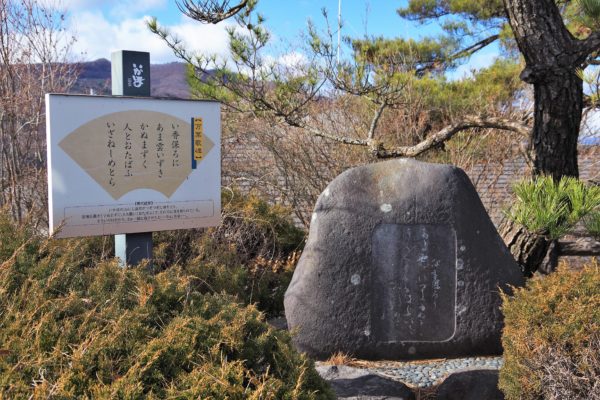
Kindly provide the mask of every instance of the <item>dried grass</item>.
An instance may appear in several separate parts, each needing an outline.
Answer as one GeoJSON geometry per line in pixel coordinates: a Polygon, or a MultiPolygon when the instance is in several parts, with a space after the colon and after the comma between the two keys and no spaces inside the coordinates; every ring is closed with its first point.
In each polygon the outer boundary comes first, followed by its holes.
{"type": "Polygon", "coordinates": [[[323,362],[326,365],[338,366],[342,365],[351,366],[355,366],[355,361],[358,361],[352,357],[348,354],[343,352],[337,352],[330,357],[330,358],[323,362]]]}
{"type": "Polygon", "coordinates": [[[568,399],[573,400],[600,400],[600,265],[595,261],[577,271],[570,270],[564,263],[558,271],[544,278],[535,278],[529,281],[526,288],[516,289],[513,297],[504,296],[503,310],[505,317],[505,326],[502,338],[505,362],[501,369],[499,386],[508,400],[568,399]]]}

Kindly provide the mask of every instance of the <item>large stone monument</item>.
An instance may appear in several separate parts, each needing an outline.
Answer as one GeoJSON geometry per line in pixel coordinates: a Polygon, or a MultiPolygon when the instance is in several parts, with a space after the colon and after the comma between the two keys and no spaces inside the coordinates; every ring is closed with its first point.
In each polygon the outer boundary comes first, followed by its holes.
{"type": "Polygon", "coordinates": [[[351,169],[337,177],[319,197],[313,216],[308,241],[285,297],[286,317],[298,348],[316,358],[325,358],[338,351],[367,359],[410,359],[499,354],[502,323],[499,292],[524,283],[521,272],[495,229],[467,175],[457,167],[398,159],[351,169]]]}

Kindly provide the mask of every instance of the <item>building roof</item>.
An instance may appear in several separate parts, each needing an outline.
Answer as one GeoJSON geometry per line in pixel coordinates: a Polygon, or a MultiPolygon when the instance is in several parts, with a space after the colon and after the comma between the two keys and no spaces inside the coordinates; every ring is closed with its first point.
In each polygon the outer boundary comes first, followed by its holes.
{"type": "MultiPolygon", "coordinates": [[[[493,222],[498,226],[502,221],[504,217],[503,211],[509,206],[513,196],[511,188],[514,183],[523,178],[531,175],[531,168],[527,163],[524,158],[519,158],[512,160],[507,160],[500,164],[478,164],[466,171],[476,188],[481,199],[493,222]]],[[[600,184],[600,146],[585,146],[580,149],[578,158],[580,179],[587,182],[592,182],[600,184]]]]}

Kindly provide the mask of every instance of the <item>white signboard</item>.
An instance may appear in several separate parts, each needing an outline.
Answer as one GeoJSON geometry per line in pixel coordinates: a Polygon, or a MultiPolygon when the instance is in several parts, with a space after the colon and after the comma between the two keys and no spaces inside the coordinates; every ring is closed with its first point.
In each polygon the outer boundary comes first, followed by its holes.
{"type": "Polygon", "coordinates": [[[219,225],[221,212],[220,205],[220,106],[217,102],[100,96],[48,94],[46,98],[50,232],[59,237],[103,235],[193,228],[219,225]]]}

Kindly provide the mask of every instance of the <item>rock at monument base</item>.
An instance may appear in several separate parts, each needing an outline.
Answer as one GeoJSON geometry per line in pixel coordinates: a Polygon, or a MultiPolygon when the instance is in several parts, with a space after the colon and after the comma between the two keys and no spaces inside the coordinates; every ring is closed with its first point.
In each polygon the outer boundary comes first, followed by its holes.
{"type": "Polygon", "coordinates": [[[330,385],[336,394],[337,398],[343,400],[414,400],[415,396],[412,390],[407,386],[402,383],[374,374],[368,371],[346,366],[323,366],[317,367],[317,371],[330,385]]]}
{"type": "Polygon", "coordinates": [[[498,382],[499,372],[496,370],[475,370],[455,373],[446,378],[442,384],[438,387],[436,400],[504,400],[505,397],[498,387],[498,382]]]}
{"type": "Polygon", "coordinates": [[[523,278],[517,265],[494,227],[469,179],[463,171],[452,166],[398,159],[350,169],[332,181],[317,201],[306,246],[285,296],[285,314],[297,348],[315,358],[324,359],[339,351],[363,359],[418,359],[500,354],[502,320],[499,291],[523,284],[523,278]]]}

